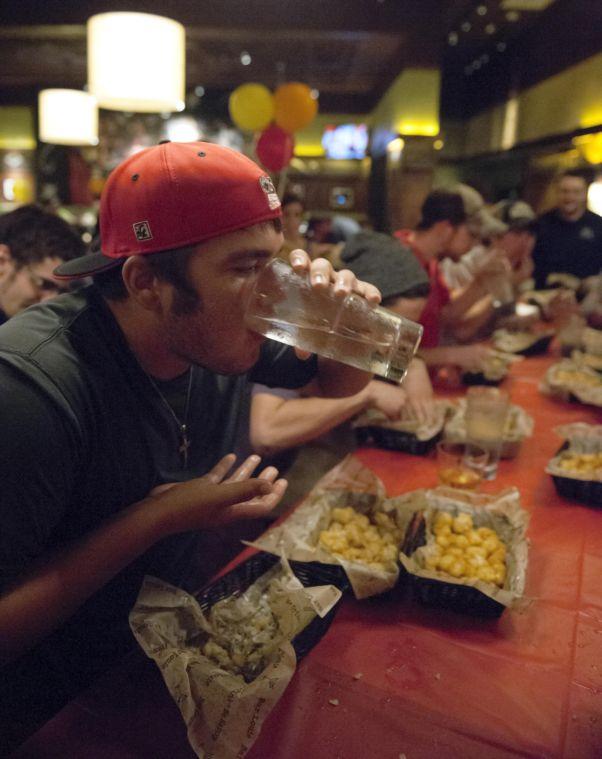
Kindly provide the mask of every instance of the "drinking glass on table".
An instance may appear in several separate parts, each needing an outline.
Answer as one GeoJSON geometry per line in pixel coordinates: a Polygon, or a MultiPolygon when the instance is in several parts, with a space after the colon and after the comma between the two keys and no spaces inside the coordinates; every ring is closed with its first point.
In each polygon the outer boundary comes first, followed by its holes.
{"type": "Polygon", "coordinates": [[[484,470],[489,458],[487,451],[471,443],[465,443],[446,441],[440,441],[437,445],[437,461],[438,477],[441,483],[447,486],[459,489],[470,490],[476,490],[483,478],[484,470]]]}
{"type": "Polygon", "coordinates": [[[508,393],[495,387],[476,386],[469,389],[467,393],[466,422],[467,438],[468,442],[474,444],[487,451],[488,455],[488,460],[484,468],[483,479],[490,480],[495,479],[497,473],[504,432],[510,406],[508,393]]]}
{"type": "Polygon", "coordinates": [[[373,306],[356,294],[347,295],[344,299],[335,298],[331,291],[318,290],[312,287],[308,275],[298,275],[286,262],[274,258],[262,271],[248,300],[245,318],[246,325],[252,330],[273,339],[379,375],[397,382],[401,382],[420,342],[423,330],[421,326],[384,308],[373,306]]]}

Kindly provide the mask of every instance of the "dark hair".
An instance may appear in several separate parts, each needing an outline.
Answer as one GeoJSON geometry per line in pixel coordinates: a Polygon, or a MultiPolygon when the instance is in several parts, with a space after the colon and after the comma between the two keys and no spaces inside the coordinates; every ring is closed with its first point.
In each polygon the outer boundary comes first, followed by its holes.
{"type": "MultiPolygon", "coordinates": [[[[190,285],[187,276],[188,263],[191,255],[197,246],[188,246],[183,248],[168,250],[146,255],[144,259],[153,273],[157,278],[170,283],[187,298],[194,297],[196,306],[198,295],[190,285]]],[[[102,296],[109,300],[117,301],[126,299],[128,294],[122,275],[123,266],[127,258],[123,258],[116,266],[94,275],[92,279],[94,284],[100,292],[102,296]]]]}
{"type": "Polygon", "coordinates": [[[281,204],[282,208],[293,203],[298,203],[303,207],[304,205],[302,200],[298,194],[291,192],[286,192],[281,200],[281,204]]]}
{"type": "Polygon", "coordinates": [[[11,256],[19,268],[34,263],[39,263],[49,258],[55,258],[65,261],[76,258],[84,254],[85,246],[78,234],[66,221],[52,213],[45,211],[37,205],[30,204],[18,208],[0,217],[0,243],[9,246],[11,256]]]}
{"type": "Polygon", "coordinates": [[[428,195],[423,204],[421,210],[421,220],[417,228],[419,230],[427,230],[433,227],[438,221],[448,221],[454,226],[459,226],[466,221],[467,218],[462,197],[457,193],[444,190],[434,190],[428,195]]]}
{"type": "MultiPolygon", "coordinates": [[[[187,276],[189,259],[199,245],[193,245],[145,255],[144,259],[147,263],[156,277],[173,285],[176,292],[176,298],[174,302],[174,311],[180,314],[189,313],[195,309],[200,304],[200,298],[197,292],[190,284],[187,276]]],[[[94,275],[91,280],[105,299],[115,301],[127,299],[128,292],[123,281],[122,272],[126,257],[119,264],[105,271],[94,275]]],[[[278,217],[259,224],[271,224],[277,233],[282,231],[282,220],[278,217]]]]}
{"type": "Polygon", "coordinates": [[[592,181],[592,176],[590,171],[583,169],[568,169],[559,174],[557,178],[559,182],[566,177],[571,177],[581,179],[585,184],[588,188],[592,181]]]}

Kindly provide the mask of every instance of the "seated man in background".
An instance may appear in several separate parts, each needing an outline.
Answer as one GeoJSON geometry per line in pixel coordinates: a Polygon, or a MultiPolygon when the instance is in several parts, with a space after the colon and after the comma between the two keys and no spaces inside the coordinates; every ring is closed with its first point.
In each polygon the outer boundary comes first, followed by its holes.
{"type": "MultiPolygon", "coordinates": [[[[268,456],[280,455],[277,462],[281,468],[292,463],[290,452],[282,457],[282,452],[313,441],[301,449],[286,475],[290,486],[281,507],[292,505],[308,492],[318,479],[356,446],[351,428],[343,423],[369,408],[377,409],[392,420],[398,419],[404,411],[426,422],[433,412],[433,392],[428,373],[422,361],[416,358],[411,363],[401,387],[375,379],[358,393],[350,397],[337,399],[317,397],[312,384],[297,392],[257,385],[253,389],[250,422],[250,440],[252,449],[268,456]]],[[[390,236],[372,232],[361,232],[344,245],[341,256],[341,265],[354,273],[356,277],[373,284],[381,290],[384,306],[409,319],[418,321],[429,291],[428,277],[412,254],[390,236]]]]}
{"type": "Polygon", "coordinates": [[[293,193],[286,193],[282,199],[282,229],[284,237],[284,243],[279,255],[282,259],[288,261],[289,255],[295,249],[307,249],[307,240],[300,232],[300,226],[303,220],[304,207],[300,197],[293,193]]]}
{"type": "Polygon", "coordinates": [[[308,239],[308,251],[311,258],[323,257],[330,261],[335,268],[340,268],[340,254],[345,243],[361,231],[361,225],[354,219],[348,216],[334,215],[327,217],[315,217],[309,220],[307,235],[308,239]]]}
{"type": "Polygon", "coordinates": [[[67,286],[54,278],[52,272],[60,263],[83,255],[85,247],[79,235],[61,218],[34,205],[25,205],[0,217],[0,324],[29,306],[53,297],[66,290],[67,286]]]}
{"type": "Polygon", "coordinates": [[[457,269],[451,271],[451,276],[446,271],[446,280],[454,282],[459,290],[468,287],[476,278],[480,278],[481,284],[487,293],[469,309],[455,333],[457,338],[467,340],[487,336],[497,325],[499,319],[512,316],[520,287],[530,279],[533,270],[532,253],[536,238],[536,217],[530,206],[524,202],[506,200],[497,204],[483,220],[481,231],[482,243],[476,246],[459,260],[457,269]]]}
{"type": "Polygon", "coordinates": [[[535,267],[534,275],[537,289],[545,288],[548,274],[560,272],[571,274],[582,279],[599,274],[602,266],[602,218],[587,209],[588,180],[581,171],[566,171],[557,179],[557,206],[540,217],[538,221],[538,237],[533,255],[535,267]]]}
{"type": "Polygon", "coordinates": [[[480,223],[480,208],[475,211],[475,199],[481,198],[473,189],[468,187],[467,200],[458,192],[435,190],[428,195],[421,209],[421,220],[416,230],[400,230],[394,234],[402,243],[410,248],[427,273],[430,281],[430,293],[420,320],[425,330],[419,353],[428,366],[435,367],[449,365],[457,366],[466,371],[479,371],[489,354],[489,349],[481,345],[443,345],[444,335],[448,340],[459,327],[468,310],[487,293],[480,275],[458,296],[454,298],[440,271],[440,261],[447,257],[458,259],[471,248],[475,240],[474,225],[480,223]]]}

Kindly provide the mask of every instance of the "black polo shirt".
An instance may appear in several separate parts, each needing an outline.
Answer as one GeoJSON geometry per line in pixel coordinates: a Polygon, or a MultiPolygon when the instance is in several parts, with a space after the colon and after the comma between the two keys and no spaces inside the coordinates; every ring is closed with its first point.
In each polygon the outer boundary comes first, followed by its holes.
{"type": "Polygon", "coordinates": [[[555,209],[539,217],[538,224],[537,240],[533,255],[535,267],[534,274],[537,289],[544,288],[547,276],[551,273],[568,273],[581,278],[597,275],[602,268],[602,217],[590,211],[586,211],[580,219],[574,222],[563,219],[555,209]]]}

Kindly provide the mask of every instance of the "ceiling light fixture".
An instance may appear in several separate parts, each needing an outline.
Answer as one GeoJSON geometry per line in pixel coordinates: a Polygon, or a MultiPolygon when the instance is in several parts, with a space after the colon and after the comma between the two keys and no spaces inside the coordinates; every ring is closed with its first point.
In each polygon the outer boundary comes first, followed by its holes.
{"type": "Polygon", "coordinates": [[[520,13],[516,11],[513,10],[506,13],[506,19],[510,22],[514,22],[518,21],[520,17],[520,13]]]}
{"type": "Polygon", "coordinates": [[[478,15],[482,16],[486,15],[488,10],[486,6],[484,5],[479,5],[476,10],[478,15]]]}
{"type": "Polygon", "coordinates": [[[66,89],[48,89],[40,92],[38,100],[39,108],[39,137],[41,141],[52,144],[79,146],[93,146],[98,144],[98,108],[96,99],[90,94],[82,91],[66,89]]]}
{"type": "Polygon", "coordinates": [[[243,51],[241,54],[240,59],[242,65],[247,66],[251,64],[252,60],[251,56],[247,51],[243,51]]]}
{"type": "Polygon", "coordinates": [[[199,85],[200,86],[196,86],[194,90],[194,94],[198,97],[203,97],[205,93],[205,89],[204,87],[199,85]]]}
{"type": "Polygon", "coordinates": [[[499,53],[504,52],[506,49],[507,45],[505,42],[501,41],[496,44],[496,48],[499,53]]]}
{"type": "Polygon", "coordinates": [[[496,32],[496,28],[495,24],[491,23],[490,23],[486,25],[485,30],[486,34],[491,35],[492,35],[496,32]]]}
{"type": "Polygon", "coordinates": [[[319,94],[320,96],[319,90],[314,88],[314,89],[311,90],[310,94],[311,98],[315,100],[319,99],[319,94]]]}
{"type": "Polygon", "coordinates": [[[183,25],[171,19],[144,13],[116,12],[94,15],[87,21],[88,82],[91,93],[96,96],[100,107],[124,111],[159,113],[163,111],[182,111],[185,106],[185,33],[183,25]]]}
{"type": "Polygon", "coordinates": [[[458,34],[454,31],[449,33],[448,38],[448,42],[450,46],[454,46],[457,45],[459,39],[458,34]]]}
{"type": "Polygon", "coordinates": [[[556,0],[503,0],[501,4],[503,10],[514,10],[532,12],[540,12],[544,10],[556,0]]]}
{"type": "Polygon", "coordinates": [[[461,24],[461,30],[466,33],[467,33],[471,30],[472,26],[471,26],[470,22],[466,21],[461,24]]]}

